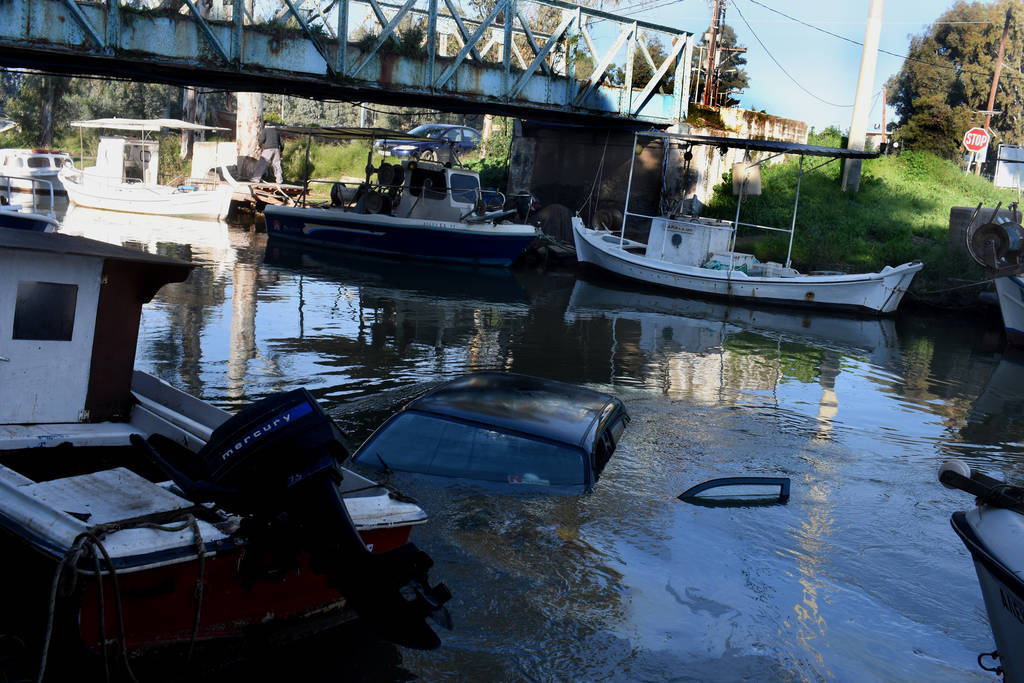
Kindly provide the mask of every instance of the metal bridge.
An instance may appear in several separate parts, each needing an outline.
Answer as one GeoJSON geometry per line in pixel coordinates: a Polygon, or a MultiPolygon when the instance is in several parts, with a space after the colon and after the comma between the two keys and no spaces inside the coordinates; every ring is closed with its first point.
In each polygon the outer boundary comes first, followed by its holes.
{"type": "Polygon", "coordinates": [[[500,0],[472,5],[475,17],[456,0],[406,0],[404,4],[367,0],[0,0],[0,65],[71,74],[95,74],[151,81],[310,96],[320,99],[367,101],[459,111],[482,111],[548,119],[668,124],[686,117],[694,34],[556,0],[500,0]]]}

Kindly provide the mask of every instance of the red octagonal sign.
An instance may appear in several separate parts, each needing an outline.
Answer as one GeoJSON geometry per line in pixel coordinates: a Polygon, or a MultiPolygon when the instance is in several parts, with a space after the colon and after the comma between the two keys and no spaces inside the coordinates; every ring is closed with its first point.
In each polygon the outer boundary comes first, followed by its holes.
{"type": "Polygon", "coordinates": [[[966,131],[963,141],[964,146],[971,152],[978,152],[987,147],[990,139],[989,134],[984,128],[976,127],[966,131]]]}

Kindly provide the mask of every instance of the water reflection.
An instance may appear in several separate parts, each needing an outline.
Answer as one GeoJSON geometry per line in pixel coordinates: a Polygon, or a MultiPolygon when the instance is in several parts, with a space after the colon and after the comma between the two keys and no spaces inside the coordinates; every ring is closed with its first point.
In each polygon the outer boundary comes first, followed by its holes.
{"type": "Polygon", "coordinates": [[[418,498],[432,518],[415,536],[437,561],[436,571],[452,588],[456,629],[437,653],[402,652],[403,668],[427,680],[458,679],[888,679],[907,675],[940,680],[984,679],[975,666],[976,654],[992,646],[971,564],[948,525],[949,514],[969,502],[937,485],[936,469],[943,458],[957,454],[985,470],[1021,478],[1024,390],[1021,360],[1001,354],[1001,327],[909,312],[894,321],[728,306],[556,273],[455,269],[266,247],[264,235],[217,224],[188,235],[157,221],[115,230],[100,219],[105,237],[198,263],[188,282],[164,288],[144,311],[136,365],[230,410],[273,392],[307,385],[358,442],[404,401],[425,388],[472,369],[503,369],[595,386],[623,397],[634,419],[592,494],[577,497],[499,496],[464,487],[428,487],[396,474],[393,484],[418,498]],[[752,510],[705,509],[674,502],[676,494],[705,479],[739,474],[780,474],[793,479],[792,499],[786,507],[752,510]]]}

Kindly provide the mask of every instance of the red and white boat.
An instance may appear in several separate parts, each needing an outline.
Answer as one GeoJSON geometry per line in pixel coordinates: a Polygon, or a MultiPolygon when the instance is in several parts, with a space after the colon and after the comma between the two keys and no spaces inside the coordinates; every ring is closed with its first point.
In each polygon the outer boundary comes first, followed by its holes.
{"type": "Polygon", "coordinates": [[[0,519],[0,543],[7,564],[25,581],[5,582],[5,618],[18,622],[47,621],[46,638],[69,638],[100,652],[143,653],[168,646],[296,627],[306,631],[359,616],[384,639],[413,647],[433,647],[440,643],[424,617],[447,618],[442,604],[450,597],[443,584],[431,586],[426,575],[432,560],[408,542],[411,528],[426,521],[424,510],[390,490],[340,466],[347,453],[338,429],[304,388],[266,398],[233,415],[133,368],[141,308],[164,283],[185,280],[191,264],[73,236],[0,229],[0,519]]]}

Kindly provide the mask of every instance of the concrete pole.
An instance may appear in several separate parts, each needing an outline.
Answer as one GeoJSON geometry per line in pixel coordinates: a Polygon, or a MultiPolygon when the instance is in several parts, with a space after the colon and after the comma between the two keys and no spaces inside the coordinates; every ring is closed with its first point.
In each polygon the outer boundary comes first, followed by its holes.
{"type": "MultiPolygon", "coordinates": [[[[866,128],[870,105],[870,97],[876,66],[882,19],[884,0],[871,0],[865,35],[854,106],[848,140],[847,149],[862,151],[865,145],[866,128]]],[[[861,159],[846,159],[841,184],[843,191],[857,192],[859,188],[861,159]]]]}

